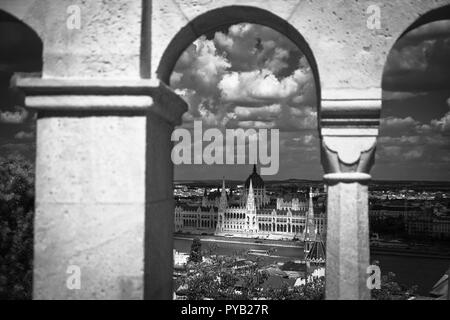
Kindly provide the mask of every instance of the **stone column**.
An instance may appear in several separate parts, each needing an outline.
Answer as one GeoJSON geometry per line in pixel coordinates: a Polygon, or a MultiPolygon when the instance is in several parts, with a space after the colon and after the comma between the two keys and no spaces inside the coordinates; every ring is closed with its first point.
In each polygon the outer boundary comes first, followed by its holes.
{"type": "Polygon", "coordinates": [[[37,110],[36,204],[34,243],[33,299],[141,299],[145,297],[171,299],[173,228],[172,166],[170,159],[170,134],[174,126],[179,123],[186,104],[168,88],[158,81],[146,80],[111,81],[106,79],[96,80],[48,79],[29,78],[18,80],[17,85],[26,92],[26,107],[37,110]]]}
{"type": "Polygon", "coordinates": [[[370,292],[366,284],[370,256],[369,247],[368,196],[368,183],[371,178],[369,172],[373,164],[376,139],[378,132],[381,103],[381,90],[368,90],[361,92],[353,90],[324,91],[321,109],[320,120],[320,129],[322,144],[322,162],[325,172],[324,179],[328,186],[327,205],[326,272],[326,299],[336,300],[370,299],[370,292]]]}

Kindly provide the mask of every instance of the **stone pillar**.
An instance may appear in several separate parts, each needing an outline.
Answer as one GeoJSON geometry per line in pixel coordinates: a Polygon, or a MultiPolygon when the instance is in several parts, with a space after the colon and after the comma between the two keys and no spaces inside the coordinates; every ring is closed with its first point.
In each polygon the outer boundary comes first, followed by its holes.
{"type": "Polygon", "coordinates": [[[373,164],[376,139],[378,132],[381,103],[381,90],[368,90],[361,92],[354,90],[324,91],[321,108],[320,121],[320,130],[322,142],[322,162],[325,172],[324,179],[328,186],[327,205],[326,271],[326,299],[336,300],[370,299],[370,292],[366,284],[370,256],[369,247],[368,196],[368,183],[371,179],[369,172],[373,164]]]}
{"type": "Polygon", "coordinates": [[[171,283],[173,260],[172,250],[173,214],[172,179],[173,166],[170,160],[170,135],[174,125],[180,123],[181,115],[186,109],[186,104],[167,87],[158,81],[146,80],[111,81],[106,79],[98,80],[47,79],[28,78],[18,80],[17,85],[26,92],[26,106],[37,111],[36,204],[34,243],[33,299],[141,299],[145,297],[172,299],[171,283]],[[76,279],[79,275],[79,289],[76,279]]]}

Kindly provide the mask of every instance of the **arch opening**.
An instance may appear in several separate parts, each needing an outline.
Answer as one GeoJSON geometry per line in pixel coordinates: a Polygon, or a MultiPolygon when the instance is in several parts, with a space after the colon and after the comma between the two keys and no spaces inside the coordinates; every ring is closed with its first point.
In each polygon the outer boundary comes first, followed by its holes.
{"type": "MultiPolygon", "coordinates": [[[[382,238],[391,237],[412,243],[426,243],[450,240],[450,224],[444,214],[449,202],[444,199],[448,196],[447,186],[450,179],[450,134],[450,6],[445,6],[426,13],[414,22],[399,38],[391,49],[384,67],[382,83],[383,95],[380,133],[378,138],[376,160],[372,178],[379,181],[371,185],[369,220],[371,232],[382,238]],[[390,195],[384,192],[390,189],[390,195]]],[[[402,276],[408,286],[419,285],[419,294],[427,295],[434,284],[435,278],[439,278],[449,266],[421,266],[429,274],[419,279],[410,279],[406,270],[415,266],[400,260],[397,267],[390,270],[402,276]],[[431,275],[432,270],[436,270],[437,274],[431,275]]],[[[384,262],[383,258],[376,257],[382,267],[384,262]]]]}
{"type": "MultiPolygon", "coordinates": [[[[303,149],[286,162],[291,164],[304,157],[306,153],[314,154],[310,159],[318,169],[317,180],[322,178],[322,169],[319,159],[319,139],[317,115],[320,99],[320,81],[316,63],[311,50],[302,36],[287,22],[267,11],[251,7],[232,6],[210,11],[194,19],[173,38],[163,55],[157,73],[159,79],[171,86],[174,91],[185,99],[190,109],[183,117],[184,123],[179,129],[183,129],[187,136],[194,136],[194,140],[189,141],[188,154],[195,153],[195,125],[198,120],[205,130],[214,129],[219,134],[231,129],[279,129],[282,135],[284,130],[287,138],[281,139],[282,153],[303,149]],[[305,115],[310,112],[311,118],[305,115]]],[[[175,163],[175,182],[177,189],[186,188],[200,196],[192,197],[175,196],[176,206],[182,215],[196,210],[187,207],[201,205],[201,212],[209,211],[211,207],[217,208],[218,222],[213,229],[200,231],[183,224],[181,217],[176,225],[176,232],[193,235],[207,233],[224,237],[233,236],[259,239],[273,237],[280,239],[293,239],[295,227],[288,222],[288,210],[299,211],[300,200],[307,192],[306,186],[294,185],[269,192],[268,185],[260,175],[260,168],[249,169],[250,157],[245,157],[245,167],[235,171],[229,169],[224,156],[222,163],[189,163],[184,173],[177,167],[186,163],[175,163]],[[216,165],[218,170],[204,169],[199,165],[216,165]],[[287,200],[281,202],[287,207],[277,207],[277,200],[281,200],[285,195],[287,200]],[[207,180],[200,185],[195,183],[196,179],[207,180]],[[249,195],[252,190],[254,199],[249,195]]],[[[184,142],[184,134],[171,139],[176,143],[184,142]]],[[[310,170],[296,170],[296,178],[310,170]]],[[[298,220],[305,219],[308,211],[304,209],[298,220]]],[[[248,150],[250,142],[246,141],[244,151],[248,150]]],[[[282,176],[280,180],[292,178],[294,176],[282,176]]],[[[207,142],[217,142],[216,136],[207,142]]],[[[294,234],[298,240],[303,234],[294,234]]],[[[237,158],[239,154],[233,154],[233,159],[237,158]]],[[[179,244],[176,239],[175,250],[179,244]]]]}
{"type": "Polygon", "coordinates": [[[191,21],[176,34],[164,52],[156,72],[159,78],[170,86],[170,77],[181,54],[197,39],[203,35],[210,35],[216,31],[226,29],[233,25],[244,23],[259,24],[270,28],[277,31],[295,44],[305,55],[311,67],[314,76],[317,99],[317,101],[321,101],[320,79],[317,62],[309,45],[302,35],[291,25],[286,21],[270,12],[256,7],[246,6],[229,6],[212,10],[199,16],[191,21]]]}
{"type": "Polygon", "coordinates": [[[2,204],[0,210],[0,225],[9,232],[1,232],[0,239],[3,248],[0,253],[3,259],[0,271],[0,276],[3,280],[0,290],[0,299],[32,299],[34,217],[34,193],[35,123],[34,114],[25,108],[25,97],[19,90],[12,85],[13,79],[17,73],[41,73],[43,44],[36,32],[27,25],[15,17],[4,11],[0,10],[0,166],[1,170],[0,177],[2,204]]]}

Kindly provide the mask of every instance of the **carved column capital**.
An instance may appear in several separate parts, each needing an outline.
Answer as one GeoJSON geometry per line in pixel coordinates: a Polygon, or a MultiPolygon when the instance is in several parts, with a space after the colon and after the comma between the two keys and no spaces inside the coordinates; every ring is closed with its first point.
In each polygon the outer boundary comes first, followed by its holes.
{"type": "Polygon", "coordinates": [[[25,107],[42,112],[67,112],[88,114],[93,113],[109,114],[122,113],[137,115],[144,115],[148,112],[154,113],[173,125],[181,125],[181,116],[187,109],[187,103],[169,87],[161,81],[152,79],[120,80],[94,79],[56,78],[18,78],[15,85],[26,93],[25,107]]]}
{"type": "Polygon", "coordinates": [[[369,172],[373,165],[377,138],[379,129],[381,104],[381,90],[372,89],[367,91],[351,90],[339,90],[325,91],[323,97],[320,116],[321,149],[322,163],[326,174],[325,179],[359,180],[367,178],[370,179],[369,172]]]}

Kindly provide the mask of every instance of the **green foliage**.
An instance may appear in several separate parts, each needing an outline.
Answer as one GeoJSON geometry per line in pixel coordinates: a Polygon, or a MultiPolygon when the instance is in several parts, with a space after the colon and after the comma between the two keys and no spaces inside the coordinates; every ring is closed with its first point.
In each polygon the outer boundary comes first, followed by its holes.
{"type": "Polygon", "coordinates": [[[199,238],[195,238],[192,243],[191,248],[190,254],[189,261],[198,263],[202,261],[202,257],[201,246],[202,246],[201,242],[199,238]]]}
{"type": "Polygon", "coordinates": [[[382,276],[381,281],[381,289],[377,290],[377,289],[372,290],[372,300],[406,300],[412,297],[417,291],[418,287],[414,286],[410,288],[402,285],[395,281],[396,275],[391,272],[386,275],[382,276]]]}
{"type": "MultiPolygon", "coordinates": [[[[185,288],[183,292],[189,300],[200,300],[204,299],[223,300],[252,300],[257,299],[280,300],[323,300],[325,297],[325,277],[318,278],[308,281],[305,285],[296,287],[285,284],[278,288],[267,288],[264,283],[270,276],[264,271],[259,270],[258,265],[254,264],[245,265],[240,268],[235,268],[238,257],[221,257],[213,256],[200,263],[189,263],[187,274],[180,279],[180,285],[185,288]]],[[[397,283],[395,279],[395,274],[391,273],[382,277],[381,290],[372,290],[372,299],[377,300],[405,300],[411,297],[415,294],[417,287],[408,288],[397,283]]]]}
{"type": "Polygon", "coordinates": [[[232,300],[257,298],[260,294],[260,287],[267,278],[267,273],[259,271],[256,265],[252,265],[241,269],[233,269],[229,261],[234,259],[221,258],[213,257],[207,262],[192,264],[189,265],[189,273],[181,280],[181,285],[187,287],[185,294],[189,300],[200,300],[204,299],[225,300],[232,300]]]}
{"type": "Polygon", "coordinates": [[[280,288],[264,288],[264,284],[269,277],[267,272],[259,270],[257,264],[253,264],[245,265],[240,268],[234,268],[236,259],[228,257],[214,257],[208,258],[208,261],[200,263],[192,263],[188,266],[189,272],[181,279],[180,286],[185,288],[184,293],[189,300],[200,300],[204,299],[223,300],[248,300],[259,299],[282,300],[320,300],[324,298],[324,278],[314,280],[308,283],[304,286],[296,287],[290,287],[286,285],[280,288]]]}
{"type": "Polygon", "coordinates": [[[315,278],[311,281],[302,286],[292,287],[285,285],[282,288],[278,289],[269,288],[265,294],[268,299],[273,300],[324,300],[325,284],[325,278],[323,277],[321,278],[315,278]]]}
{"type": "Polygon", "coordinates": [[[32,274],[33,238],[34,187],[34,170],[33,165],[30,161],[19,155],[12,155],[5,157],[0,157],[0,299],[31,299],[32,274]]]}

